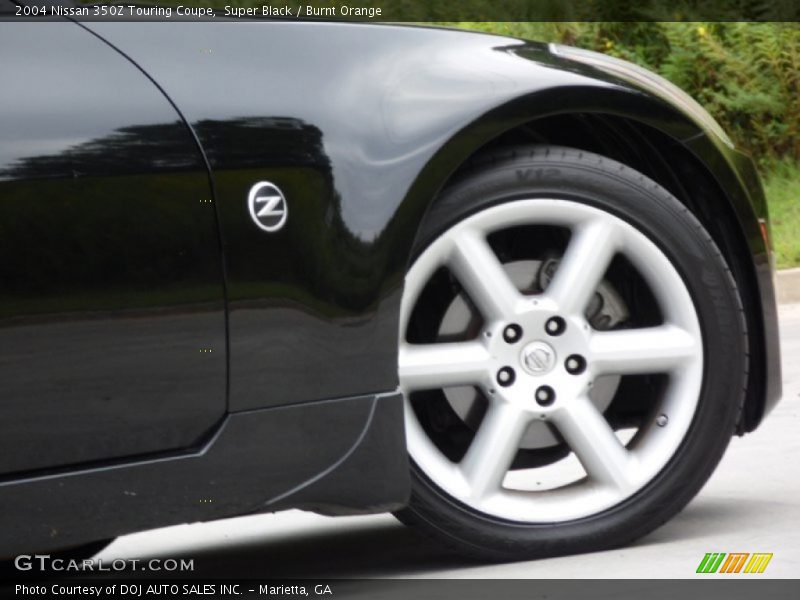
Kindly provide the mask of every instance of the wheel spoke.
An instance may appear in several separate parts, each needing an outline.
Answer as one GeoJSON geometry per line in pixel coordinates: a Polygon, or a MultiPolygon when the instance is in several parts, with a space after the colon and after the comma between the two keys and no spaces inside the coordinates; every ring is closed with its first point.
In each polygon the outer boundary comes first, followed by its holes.
{"type": "Polygon", "coordinates": [[[699,355],[701,348],[693,336],[681,328],[671,325],[658,326],[660,327],[600,332],[593,334],[590,344],[591,362],[593,371],[598,374],[624,374],[669,372],[699,355]]]}
{"type": "Polygon", "coordinates": [[[521,295],[518,289],[514,286],[494,252],[480,233],[470,230],[465,230],[456,237],[449,265],[469,296],[487,320],[508,318],[514,314],[521,295]]]}
{"type": "Polygon", "coordinates": [[[558,303],[559,310],[566,314],[581,314],[587,307],[594,293],[602,280],[617,249],[617,228],[611,221],[598,219],[575,229],[567,249],[555,272],[554,276],[545,293],[558,303]]]}
{"type": "Polygon", "coordinates": [[[487,368],[490,357],[488,351],[479,341],[417,345],[413,344],[401,344],[399,352],[399,376],[401,384],[406,391],[441,388],[451,386],[477,384],[487,377],[487,368]]]}
{"type": "Polygon", "coordinates": [[[518,450],[521,438],[527,427],[528,421],[523,412],[513,406],[505,404],[491,405],[461,463],[461,470],[470,487],[470,494],[474,499],[482,498],[501,487],[504,478],[518,450]]]}
{"type": "Polygon", "coordinates": [[[569,402],[565,407],[554,414],[553,419],[557,427],[569,446],[577,456],[590,478],[604,485],[623,491],[631,487],[632,460],[627,450],[616,436],[604,417],[587,396],[581,396],[569,402]]]}

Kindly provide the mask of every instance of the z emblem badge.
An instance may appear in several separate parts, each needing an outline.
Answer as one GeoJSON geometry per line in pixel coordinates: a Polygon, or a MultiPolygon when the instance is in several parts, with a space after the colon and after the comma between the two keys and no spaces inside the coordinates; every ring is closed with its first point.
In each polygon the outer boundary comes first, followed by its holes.
{"type": "Polygon", "coordinates": [[[252,186],[248,195],[248,209],[253,222],[261,229],[267,232],[276,232],[284,226],[288,216],[288,208],[283,194],[277,186],[269,182],[263,181],[252,186]]]}

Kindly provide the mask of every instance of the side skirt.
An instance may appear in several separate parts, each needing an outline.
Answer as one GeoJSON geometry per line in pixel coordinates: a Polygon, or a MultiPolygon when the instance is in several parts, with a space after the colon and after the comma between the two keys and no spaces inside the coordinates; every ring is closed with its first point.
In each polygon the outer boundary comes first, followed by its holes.
{"type": "Polygon", "coordinates": [[[163,526],[293,508],[303,508],[327,514],[352,514],[382,512],[400,509],[407,501],[411,490],[405,444],[402,395],[394,393],[333,400],[229,414],[214,437],[200,450],[187,454],[0,483],[0,510],[4,518],[0,540],[0,556],[10,556],[20,552],[52,550],[163,526]]]}

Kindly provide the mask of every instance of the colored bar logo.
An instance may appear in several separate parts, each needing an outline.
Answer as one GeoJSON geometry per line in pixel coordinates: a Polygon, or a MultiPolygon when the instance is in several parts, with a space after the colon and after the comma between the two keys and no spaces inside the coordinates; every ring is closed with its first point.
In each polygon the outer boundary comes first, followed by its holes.
{"type": "Polygon", "coordinates": [[[759,574],[764,572],[773,556],[773,553],[706,553],[697,568],[695,572],[705,574],[714,573],[735,574],[742,573],[759,574]]]}

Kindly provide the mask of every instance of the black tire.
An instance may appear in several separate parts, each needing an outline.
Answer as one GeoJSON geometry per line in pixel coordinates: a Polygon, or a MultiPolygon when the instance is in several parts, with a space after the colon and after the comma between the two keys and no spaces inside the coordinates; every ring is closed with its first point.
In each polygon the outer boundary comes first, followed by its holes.
{"type": "Polygon", "coordinates": [[[91,558],[98,554],[110,545],[116,538],[110,538],[108,539],[98,540],[91,542],[68,548],[60,549],[51,553],[51,556],[68,560],[81,560],[91,558]]]}
{"type": "Polygon", "coordinates": [[[412,462],[412,494],[409,506],[396,516],[461,553],[483,560],[504,561],[596,551],[625,545],[656,529],[683,509],[705,484],[720,460],[732,436],[744,402],[748,360],[746,326],[737,287],[721,253],[706,230],[690,211],[666,190],[643,175],[619,163],[595,154],[562,147],[529,146],[504,150],[479,158],[442,193],[430,210],[417,240],[416,257],[441,233],[468,216],[496,204],[536,197],[577,200],[617,215],[646,235],[665,253],[684,280],[695,305],[703,335],[705,363],[701,395],[694,419],[680,447],[658,475],[630,498],[603,512],[576,520],[546,524],[511,522],[475,511],[444,493],[412,462]]]}

